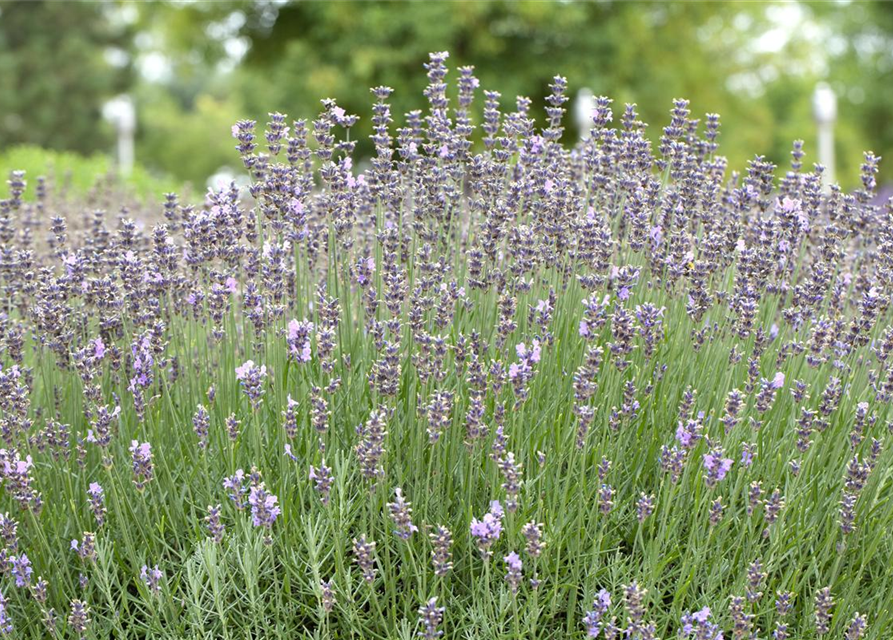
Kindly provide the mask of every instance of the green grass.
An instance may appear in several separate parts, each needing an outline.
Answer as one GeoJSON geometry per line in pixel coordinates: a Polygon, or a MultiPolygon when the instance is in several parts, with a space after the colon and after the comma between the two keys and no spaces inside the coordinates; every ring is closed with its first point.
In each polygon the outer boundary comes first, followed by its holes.
{"type": "MultiPolygon", "coordinates": [[[[45,149],[30,145],[18,145],[0,151],[0,175],[7,176],[12,170],[24,170],[32,186],[39,175],[51,180],[49,185],[52,191],[69,194],[81,198],[106,182],[115,185],[125,193],[144,201],[160,201],[164,193],[177,191],[183,188],[181,184],[168,178],[155,176],[139,164],[135,166],[132,173],[125,181],[115,176],[114,162],[109,156],[97,153],[90,156],[65,151],[45,149]]],[[[35,193],[33,188],[28,190],[26,198],[32,199],[35,193]]]]}

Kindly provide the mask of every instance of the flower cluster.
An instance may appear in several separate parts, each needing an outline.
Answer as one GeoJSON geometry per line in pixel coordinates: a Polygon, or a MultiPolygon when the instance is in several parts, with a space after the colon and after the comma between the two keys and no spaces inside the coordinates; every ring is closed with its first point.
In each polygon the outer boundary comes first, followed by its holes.
{"type": "Polygon", "coordinates": [[[158,564],[151,568],[146,565],[143,565],[140,574],[140,579],[151,592],[156,594],[160,593],[164,576],[163,572],[159,569],[158,564]]]}
{"type": "Polygon", "coordinates": [[[148,482],[152,480],[154,471],[153,456],[151,444],[147,442],[141,443],[137,440],[132,440],[130,448],[132,463],[133,481],[138,490],[142,490],[148,482]]]}
{"type": "MultiPolygon", "coordinates": [[[[257,527],[261,527],[269,531],[282,511],[278,504],[278,497],[269,493],[262,482],[251,486],[248,496],[248,503],[251,509],[251,514],[253,526],[257,527]]],[[[265,544],[269,545],[272,544],[272,538],[266,533],[264,540],[265,544]]]]}
{"type": "Polygon", "coordinates": [[[479,551],[484,559],[488,559],[492,553],[490,549],[494,543],[498,540],[502,532],[502,520],[504,516],[504,511],[499,501],[492,501],[488,512],[484,515],[482,519],[473,518],[470,527],[471,534],[474,539],[479,551]]]}
{"type": "Polygon", "coordinates": [[[235,370],[237,380],[239,381],[244,392],[249,399],[252,407],[256,410],[258,409],[263,400],[265,379],[267,374],[267,370],[265,365],[257,366],[252,360],[248,360],[235,370]]]}

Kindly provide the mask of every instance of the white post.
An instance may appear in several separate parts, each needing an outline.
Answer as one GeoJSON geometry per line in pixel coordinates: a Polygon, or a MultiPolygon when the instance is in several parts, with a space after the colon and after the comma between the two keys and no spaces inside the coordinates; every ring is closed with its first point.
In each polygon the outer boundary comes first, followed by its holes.
{"type": "Polygon", "coordinates": [[[813,111],[817,126],[817,146],[818,160],[825,168],[823,176],[823,187],[827,192],[835,180],[834,127],[837,115],[837,99],[835,93],[827,83],[819,82],[816,86],[813,96],[813,111]]]}
{"type": "Polygon", "coordinates": [[[119,173],[125,177],[131,174],[134,163],[134,138],[136,123],[136,114],[132,98],[127,95],[121,95],[106,103],[103,108],[103,113],[106,119],[110,120],[115,126],[118,134],[117,143],[117,160],[119,173]]]}
{"type": "Polygon", "coordinates": [[[591,90],[587,88],[582,88],[578,93],[574,105],[574,119],[580,134],[581,139],[585,140],[589,138],[590,132],[594,125],[593,116],[596,105],[595,99],[591,90]]]}

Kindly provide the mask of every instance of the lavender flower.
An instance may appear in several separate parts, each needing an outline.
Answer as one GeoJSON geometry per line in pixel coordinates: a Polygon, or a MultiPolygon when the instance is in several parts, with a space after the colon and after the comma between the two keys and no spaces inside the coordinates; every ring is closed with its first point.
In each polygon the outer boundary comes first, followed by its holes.
{"type": "Polygon", "coordinates": [[[193,418],[193,427],[195,432],[199,439],[199,448],[203,450],[207,448],[210,422],[210,416],[207,410],[203,405],[199,404],[193,418]]]}
{"type": "Polygon", "coordinates": [[[111,457],[107,455],[107,450],[111,442],[112,436],[112,432],[121,412],[121,407],[116,405],[114,409],[110,410],[108,405],[103,405],[96,409],[90,423],[91,429],[88,429],[87,442],[99,446],[103,451],[103,465],[108,468],[112,466],[112,461],[111,457]]]}
{"type": "Polygon", "coordinates": [[[310,361],[312,357],[311,346],[311,336],[314,326],[311,322],[304,320],[303,321],[291,320],[288,326],[288,336],[287,340],[289,357],[299,363],[305,363],[310,361]]]}
{"type": "Polygon", "coordinates": [[[287,407],[282,413],[285,432],[288,439],[293,440],[297,437],[299,426],[299,418],[297,410],[299,403],[292,399],[291,395],[287,395],[287,407]]]}
{"type": "Polygon", "coordinates": [[[139,491],[143,490],[148,482],[152,480],[154,471],[153,460],[153,456],[150,442],[140,443],[136,440],[132,440],[130,448],[132,459],[133,481],[139,491]]]}
{"type": "Polygon", "coordinates": [[[534,374],[534,366],[541,360],[541,348],[539,340],[533,340],[532,344],[530,348],[523,342],[516,345],[516,354],[519,359],[519,363],[514,363],[509,366],[508,375],[513,387],[518,402],[523,402],[526,398],[528,393],[527,386],[534,374]]]}
{"type": "Polygon", "coordinates": [[[225,477],[223,481],[223,486],[227,491],[229,498],[234,502],[237,509],[241,510],[245,508],[246,504],[244,500],[244,495],[248,492],[248,487],[244,485],[245,478],[245,474],[242,469],[238,469],[233,476],[225,477]]]}
{"type": "MultiPolygon", "coordinates": [[[[31,473],[34,466],[31,456],[27,455],[23,460],[16,450],[0,449],[0,480],[5,480],[5,491],[18,501],[22,509],[30,509],[37,515],[40,511],[42,504],[40,494],[32,486],[33,480],[31,473]]],[[[4,425],[8,429],[10,423],[6,419],[0,425],[4,425]]]]}
{"type": "Polygon", "coordinates": [[[376,544],[373,540],[367,540],[365,534],[358,539],[353,539],[353,548],[355,559],[362,572],[363,577],[367,584],[371,584],[375,579],[376,573],[374,555],[376,544]]]}
{"type": "Polygon", "coordinates": [[[639,522],[643,522],[653,513],[654,507],[654,495],[649,495],[642,492],[636,504],[637,518],[639,522]]]}
{"type": "Polygon", "coordinates": [[[791,592],[784,592],[778,591],[775,605],[778,615],[784,617],[791,611],[792,605],[792,601],[794,594],[791,592]]]}
{"type": "Polygon", "coordinates": [[[8,609],[8,602],[0,591],[0,635],[11,635],[14,629],[8,609]]]}
{"type": "Polygon", "coordinates": [[[8,565],[12,575],[15,579],[15,586],[21,588],[26,587],[30,584],[33,571],[30,560],[26,554],[23,553],[17,556],[12,556],[8,558],[8,565]]]}
{"type": "Polygon", "coordinates": [[[438,526],[429,535],[433,547],[432,554],[432,561],[434,568],[435,576],[442,577],[449,573],[453,566],[451,549],[453,541],[451,532],[445,526],[438,526]]]}
{"type": "MultiPolygon", "coordinates": [[[[783,509],[785,505],[784,497],[779,489],[775,489],[769,497],[764,501],[764,519],[767,525],[771,525],[775,523],[780,513],[783,509]]],[[[769,526],[764,531],[764,537],[769,536],[769,526]]]]}
{"type": "Polygon", "coordinates": [[[221,506],[219,503],[217,506],[209,505],[207,509],[208,513],[205,519],[208,530],[214,542],[218,544],[221,542],[225,533],[225,527],[220,520],[221,506]]]}
{"type": "Polygon", "coordinates": [[[57,628],[58,616],[54,608],[49,608],[44,614],[43,620],[45,627],[50,634],[55,634],[57,628]]]}
{"type": "Polygon", "coordinates": [[[587,637],[592,638],[596,638],[603,629],[602,619],[609,609],[611,605],[611,595],[607,590],[601,589],[597,594],[594,600],[592,609],[585,614],[583,622],[587,630],[587,637]]]}
{"type": "Polygon", "coordinates": [[[765,579],[767,574],[763,570],[761,560],[757,559],[748,566],[747,574],[748,578],[748,586],[746,592],[746,596],[749,602],[757,602],[762,596],[762,592],[758,590],[765,579]]]}
{"type": "MultiPolygon", "coordinates": [[[[328,409],[328,404],[322,394],[322,389],[314,385],[311,387],[310,400],[310,424],[314,428],[321,438],[327,432],[331,413],[328,409]]],[[[321,450],[322,448],[324,453],[324,446],[320,444],[321,450]]]]}
{"type": "Polygon", "coordinates": [[[248,360],[235,370],[237,380],[239,381],[244,392],[248,398],[254,410],[258,409],[263,400],[264,390],[264,384],[267,373],[266,366],[257,367],[252,360],[248,360]]]}
{"type": "Polygon", "coordinates": [[[157,565],[150,569],[147,565],[143,565],[140,574],[140,578],[146,586],[152,593],[157,594],[161,592],[161,588],[164,575],[157,565]]]}
{"type": "Polygon", "coordinates": [[[68,623],[74,632],[83,638],[86,634],[87,629],[90,623],[90,619],[89,615],[90,611],[89,607],[83,602],[79,600],[72,600],[70,613],[68,617],[68,623]]]}
{"type": "Polygon", "coordinates": [[[683,614],[681,621],[682,623],[681,635],[685,637],[693,636],[698,640],[723,640],[723,634],[718,625],[710,621],[711,611],[709,607],[705,607],[696,612],[683,614]]]}
{"type": "Polygon", "coordinates": [[[517,594],[519,586],[522,580],[522,562],[520,556],[514,551],[503,558],[506,565],[506,574],[505,579],[509,584],[513,594],[517,594]]]}
{"type": "Polygon", "coordinates": [[[95,561],[96,557],[95,540],[94,534],[90,532],[84,532],[83,537],[81,542],[75,539],[71,540],[70,546],[71,550],[75,551],[82,560],[95,561]]]}
{"type": "Polygon", "coordinates": [[[518,506],[517,498],[520,491],[520,486],[522,470],[522,464],[516,461],[513,452],[508,452],[502,459],[498,460],[497,464],[505,480],[501,487],[506,491],[506,508],[509,512],[513,512],[517,510],[518,506]]]}
{"type": "Polygon", "coordinates": [[[709,520],[710,526],[716,526],[721,520],[723,516],[725,507],[722,502],[722,496],[719,496],[711,502],[709,520]]]}
{"type": "Polygon", "coordinates": [[[541,355],[541,349],[539,340],[534,340],[529,350],[524,342],[516,345],[515,352],[519,359],[519,363],[511,365],[509,369],[509,378],[514,379],[531,370],[532,366],[540,361],[541,355]]]}
{"type": "Polygon", "coordinates": [[[486,561],[492,554],[490,548],[499,538],[502,531],[502,523],[503,511],[501,505],[498,501],[492,501],[490,510],[485,514],[481,520],[473,518],[471,523],[470,532],[475,541],[482,556],[486,561]]]}
{"type": "Polygon", "coordinates": [[[628,585],[623,587],[624,593],[624,601],[628,614],[626,634],[630,639],[647,640],[654,638],[654,623],[644,621],[645,615],[644,598],[647,593],[647,589],[641,588],[635,581],[628,585]]]}
{"type": "Polygon", "coordinates": [[[753,444],[746,442],[742,444],[741,458],[740,462],[743,467],[746,468],[750,467],[753,463],[755,456],[753,449],[753,444]]]}
{"type": "Polygon", "coordinates": [[[408,540],[414,532],[418,531],[418,528],[412,523],[411,518],[412,511],[410,503],[404,499],[401,487],[395,490],[396,497],[394,502],[387,504],[390,514],[395,526],[395,534],[403,540],[408,540]]]}
{"type": "Polygon", "coordinates": [[[32,589],[32,594],[35,600],[40,603],[45,603],[48,597],[47,591],[49,584],[46,580],[39,576],[35,582],[32,589]]]}
{"type": "Polygon", "coordinates": [[[449,392],[436,392],[427,407],[428,426],[427,429],[430,443],[434,445],[445,431],[449,424],[451,419],[450,414],[453,402],[453,394],[449,392]]]}
{"type": "Polygon", "coordinates": [[[527,553],[533,558],[539,557],[543,550],[545,544],[542,542],[543,532],[542,534],[543,524],[532,521],[525,524],[520,531],[527,541],[526,548],[527,553]]]}
{"type": "Polygon", "coordinates": [[[661,450],[660,459],[660,465],[663,472],[669,474],[671,481],[675,484],[679,479],[683,471],[686,458],[686,453],[684,449],[680,449],[675,446],[671,447],[663,446],[661,450]]]}
{"type": "Polygon", "coordinates": [[[732,596],[729,608],[733,624],[733,639],[740,640],[751,637],[751,631],[753,624],[753,615],[748,613],[744,610],[745,604],[745,598],[738,596],[732,596]]]}
{"type": "Polygon", "coordinates": [[[328,614],[334,609],[335,601],[334,580],[330,579],[329,581],[320,580],[320,600],[324,611],[328,614]]]}
{"type": "Polygon", "coordinates": [[[309,473],[309,479],[314,482],[316,491],[320,494],[320,498],[323,505],[329,505],[329,495],[331,486],[334,481],[331,469],[326,467],[324,458],[318,468],[311,466],[309,473]]]}
{"type": "Polygon", "coordinates": [[[776,627],[772,634],[773,640],[787,640],[789,636],[788,633],[789,629],[787,623],[783,621],[776,621],[776,627]]]}
{"type": "Polygon", "coordinates": [[[90,506],[97,524],[97,527],[101,527],[104,523],[106,514],[106,508],[104,502],[104,491],[102,487],[99,483],[91,482],[87,492],[90,506]]]}
{"type": "MultiPolygon", "coordinates": [[[[262,482],[250,488],[248,499],[248,503],[251,508],[252,522],[254,527],[263,527],[269,532],[277,518],[281,512],[281,508],[277,505],[278,499],[276,495],[269,494],[262,482]]],[[[267,546],[272,544],[272,539],[268,532],[264,538],[264,542],[267,546]]]]}
{"type": "Polygon", "coordinates": [[[676,439],[685,451],[693,448],[702,437],[701,433],[702,426],[699,420],[689,420],[684,424],[680,422],[676,431],[676,439]]]}
{"type": "Polygon", "coordinates": [[[237,442],[239,435],[239,429],[240,423],[234,414],[230,414],[225,421],[228,435],[232,442],[237,442]]]}
{"type": "Polygon", "coordinates": [[[17,534],[18,528],[18,524],[15,519],[11,517],[7,512],[0,515],[0,537],[7,548],[12,551],[16,551],[18,547],[18,538],[17,534]]]}
{"type": "Polygon", "coordinates": [[[830,587],[821,588],[816,594],[815,599],[815,625],[817,635],[823,635],[828,633],[830,628],[831,612],[834,602],[831,592],[830,587]]]}
{"type": "Polygon", "coordinates": [[[862,639],[867,629],[867,621],[866,617],[856,612],[846,631],[845,636],[846,640],[860,640],[862,639]]]}
{"type": "Polygon", "coordinates": [[[254,130],[256,122],[252,120],[241,120],[232,126],[231,131],[233,137],[240,143],[236,148],[241,155],[246,168],[250,170],[254,165],[256,158],[250,154],[256,149],[254,130]]]}
{"type": "Polygon", "coordinates": [[[445,633],[437,628],[442,624],[445,608],[443,607],[437,607],[437,597],[432,597],[425,605],[419,608],[419,621],[422,626],[422,630],[417,634],[426,640],[433,640],[442,636],[445,633]]]}
{"type": "Polygon", "coordinates": [[[385,452],[384,445],[384,439],[387,434],[385,421],[386,419],[384,410],[371,411],[368,421],[356,429],[360,441],[356,448],[357,455],[363,476],[368,480],[374,481],[383,474],[382,461],[385,452]]]}
{"type": "Polygon", "coordinates": [[[731,468],[733,463],[732,459],[722,457],[724,453],[721,447],[715,447],[703,456],[703,465],[706,472],[704,479],[708,487],[714,487],[719,482],[723,480],[731,468]]]}

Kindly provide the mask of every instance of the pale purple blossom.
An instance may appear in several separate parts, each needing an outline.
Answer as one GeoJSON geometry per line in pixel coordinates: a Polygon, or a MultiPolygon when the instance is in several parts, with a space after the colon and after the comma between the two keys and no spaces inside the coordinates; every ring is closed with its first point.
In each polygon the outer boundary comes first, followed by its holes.
{"type": "Polygon", "coordinates": [[[299,363],[305,363],[310,361],[312,356],[311,347],[311,336],[314,326],[311,322],[304,320],[303,321],[291,320],[288,326],[288,336],[287,340],[289,351],[289,356],[299,363]]]}
{"type": "Polygon", "coordinates": [[[592,609],[587,612],[583,618],[583,622],[586,628],[588,638],[595,638],[601,633],[603,626],[602,619],[610,608],[612,603],[610,594],[606,589],[601,589],[596,595],[594,600],[592,609]]]}
{"type": "Polygon", "coordinates": [[[262,398],[264,391],[263,387],[267,373],[266,365],[257,366],[252,360],[248,360],[240,366],[235,369],[236,377],[240,382],[242,389],[248,397],[253,407],[256,411],[262,402],[262,398]]]}
{"type": "Polygon", "coordinates": [[[414,532],[418,532],[418,527],[411,522],[412,513],[411,503],[405,500],[401,489],[398,486],[395,490],[395,501],[387,504],[388,509],[395,526],[395,534],[403,540],[408,540],[414,532]]]}
{"type": "Polygon", "coordinates": [[[160,593],[164,576],[163,572],[159,568],[157,564],[151,568],[144,564],[141,569],[140,576],[141,580],[152,593],[160,593]]]}
{"type": "Polygon", "coordinates": [[[723,480],[731,469],[733,464],[733,459],[723,457],[723,450],[717,447],[708,452],[703,455],[703,466],[706,472],[705,479],[707,486],[711,487],[723,480]]]}
{"type": "Polygon", "coordinates": [[[490,548],[500,537],[502,530],[502,520],[504,513],[500,503],[492,500],[490,510],[479,520],[473,517],[470,528],[470,531],[483,558],[488,559],[491,554],[490,548]]]}
{"type": "Polygon", "coordinates": [[[8,563],[11,573],[15,580],[15,585],[20,588],[28,586],[30,584],[33,571],[30,560],[24,552],[19,555],[8,557],[8,563]]]}
{"type": "MultiPolygon", "coordinates": [[[[278,505],[278,497],[268,492],[262,483],[251,487],[248,497],[248,503],[251,508],[252,522],[254,527],[262,527],[269,531],[281,513],[281,509],[278,505]]],[[[273,544],[268,532],[264,539],[265,545],[273,544]]]]}
{"type": "Polygon", "coordinates": [[[131,443],[130,450],[132,461],[133,481],[138,490],[142,490],[153,477],[154,472],[153,455],[150,443],[146,442],[142,443],[134,439],[131,443]]]}
{"type": "Polygon", "coordinates": [[[503,558],[506,566],[506,574],[505,579],[508,583],[513,594],[517,594],[522,578],[522,561],[520,557],[516,552],[513,551],[503,558]]]}
{"type": "Polygon", "coordinates": [[[693,613],[684,613],[681,620],[683,626],[679,633],[684,637],[688,637],[694,635],[696,640],[723,640],[723,633],[718,625],[709,620],[712,614],[710,608],[705,606],[700,610],[693,613]]]}
{"type": "Polygon", "coordinates": [[[329,505],[329,495],[331,487],[334,481],[332,470],[325,465],[325,460],[323,459],[319,467],[310,466],[309,479],[314,482],[316,491],[320,494],[320,498],[323,505],[329,505]]]}
{"type": "Polygon", "coordinates": [[[248,487],[244,485],[245,477],[245,473],[243,469],[238,469],[232,476],[223,478],[223,486],[227,491],[229,497],[235,504],[236,508],[240,510],[245,507],[244,496],[248,492],[248,487]]]}

